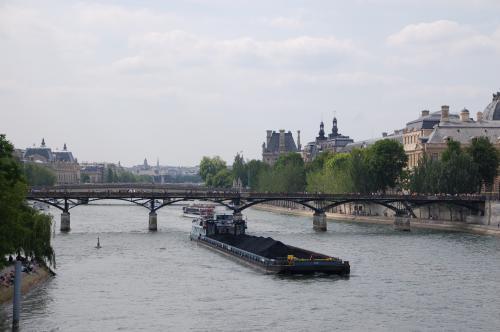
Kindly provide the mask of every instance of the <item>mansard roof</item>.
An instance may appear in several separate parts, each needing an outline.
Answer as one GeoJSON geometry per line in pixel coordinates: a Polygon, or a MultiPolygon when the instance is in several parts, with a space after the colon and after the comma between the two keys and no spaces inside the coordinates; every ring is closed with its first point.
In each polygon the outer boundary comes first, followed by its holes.
{"type": "Polygon", "coordinates": [[[56,151],[58,152],[54,152],[55,157],[55,161],[66,162],[75,162],[75,160],[71,152],[69,151],[56,151]]]}
{"type": "Polygon", "coordinates": [[[54,157],[54,156],[50,148],[44,147],[30,147],[32,148],[27,148],[24,154],[24,159],[31,159],[36,157],[37,156],[44,157],[45,161],[49,162],[53,161],[54,157]]]}
{"type": "Polygon", "coordinates": [[[490,138],[489,139],[492,143],[496,143],[500,136],[500,122],[490,121],[473,122],[453,121],[449,121],[444,123],[440,123],[430,135],[427,140],[427,143],[433,144],[446,142],[447,139],[452,139],[461,143],[470,143],[472,138],[481,136],[490,138]]]}
{"type": "MultiPolygon", "coordinates": [[[[279,144],[280,134],[279,132],[275,132],[273,131],[268,145],[266,149],[267,152],[279,152],[279,144]]],[[[293,137],[292,133],[290,131],[284,133],[285,137],[285,151],[288,152],[297,152],[298,150],[293,137]]]]}
{"type": "MultiPolygon", "coordinates": [[[[437,111],[425,116],[421,116],[415,120],[411,121],[406,124],[407,129],[413,129],[417,130],[426,129],[433,129],[435,125],[440,123],[441,117],[441,111],[437,111]]],[[[452,119],[459,119],[459,116],[456,114],[449,114],[449,118],[452,119]]]]}

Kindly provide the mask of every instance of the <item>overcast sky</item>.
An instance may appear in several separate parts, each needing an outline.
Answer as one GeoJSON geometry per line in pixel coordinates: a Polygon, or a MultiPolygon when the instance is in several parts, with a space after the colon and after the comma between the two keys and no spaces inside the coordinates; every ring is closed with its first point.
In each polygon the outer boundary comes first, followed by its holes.
{"type": "Polygon", "coordinates": [[[437,110],[444,104],[450,105],[452,113],[467,107],[473,116],[491,101],[491,94],[500,89],[500,0],[439,0],[263,1],[251,0],[121,1],[0,1],[0,130],[20,149],[39,143],[43,136],[51,148],[61,148],[65,142],[80,161],[118,161],[127,166],[141,163],[145,156],[153,164],[158,156],[162,165],[196,165],[203,155],[219,155],[230,162],[239,150],[248,158],[261,158],[261,146],[268,129],[302,130],[302,143],[313,140],[323,119],[329,132],[334,114],[338,117],[340,132],[358,140],[379,136],[383,132],[401,128],[424,109],[437,110]]]}

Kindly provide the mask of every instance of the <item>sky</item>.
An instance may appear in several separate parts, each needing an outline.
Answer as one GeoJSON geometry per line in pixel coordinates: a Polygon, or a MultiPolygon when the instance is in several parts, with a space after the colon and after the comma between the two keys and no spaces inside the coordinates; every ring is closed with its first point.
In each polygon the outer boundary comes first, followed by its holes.
{"type": "Polygon", "coordinates": [[[322,120],[328,133],[334,116],[338,118],[340,132],[356,140],[372,138],[402,128],[425,108],[435,112],[443,105],[449,105],[452,113],[467,107],[473,116],[490,102],[492,93],[500,90],[500,0],[382,0],[320,1],[271,0],[101,1],[0,1],[0,130],[18,149],[40,144],[42,137],[53,150],[67,144],[79,161],[107,161],[129,166],[139,164],[146,158],[153,164],[158,157],[162,165],[196,165],[203,156],[220,156],[230,164],[238,151],[249,159],[260,159],[267,129],[301,131],[301,143],[314,140],[322,120]]]}

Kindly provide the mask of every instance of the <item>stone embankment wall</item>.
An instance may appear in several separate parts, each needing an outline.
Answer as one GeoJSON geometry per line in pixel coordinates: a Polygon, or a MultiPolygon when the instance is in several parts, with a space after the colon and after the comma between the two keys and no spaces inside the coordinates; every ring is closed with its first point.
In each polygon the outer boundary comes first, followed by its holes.
{"type": "MultiPolygon", "coordinates": [[[[426,218],[410,218],[411,228],[421,228],[468,232],[478,234],[500,236],[500,202],[492,201],[491,204],[491,219],[488,213],[488,207],[485,216],[476,216],[464,215],[463,219],[458,218],[451,220],[440,219],[434,218],[430,219],[426,218]],[[488,219],[490,219],[490,223],[488,225],[488,219]]],[[[394,225],[394,215],[393,211],[383,207],[379,208],[372,204],[373,209],[366,208],[366,203],[363,209],[359,210],[359,206],[354,210],[354,203],[349,210],[349,205],[345,203],[345,207],[341,206],[342,210],[338,209],[334,212],[330,211],[326,213],[328,219],[339,221],[394,225]]],[[[251,208],[272,212],[313,217],[313,211],[310,210],[297,203],[281,201],[255,205],[251,208]]],[[[450,213],[441,215],[451,217],[450,213]]],[[[459,216],[460,212],[453,215],[459,216]]],[[[420,215],[416,213],[417,217],[420,215]]]]}

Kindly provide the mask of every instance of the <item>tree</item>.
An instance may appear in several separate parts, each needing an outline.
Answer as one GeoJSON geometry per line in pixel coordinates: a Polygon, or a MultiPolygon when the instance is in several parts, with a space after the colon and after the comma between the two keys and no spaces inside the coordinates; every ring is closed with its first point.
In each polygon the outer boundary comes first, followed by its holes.
{"type": "Polygon", "coordinates": [[[487,191],[490,191],[495,177],[496,177],[499,163],[499,153],[498,151],[489,140],[487,137],[477,137],[472,139],[472,143],[467,149],[468,154],[471,156],[474,163],[477,164],[479,176],[480,180],[484,183],[487,191]]]}
{"type": "Polygon", "coordinates": [[[281,155],[274,165],[272,169],[260,173],[258,181],[260,190],[264,191],[279,192],[299,192],[305,190],[306,182],[306,176],[304,163],[301,157],[298,153],[288,153],[290,154],[281,155]]]}
{"type": "Polygon", "coordinates": [[[240,179],[245,188],[248,184],[248,174],[246,164],[243,158],[243,156],[238,153],[235,157],[233,162],[232,171],[232,177],[235,179],[240,179]]]}
{"type": "Polygon", "coordinates": [[[441,158],[442,164],[440,180],[439,184],[440,192],[452,194],[469,193],[475,192],[480,185],[480,181],[478,165],[474,163],[472,157],[461,149],[460,143],[449,139],[446,150],[443,153],[441,158]]]}
{"type": "Polygon", "coordinates": [[[247,172],[247,178],[248,182],[247,185],[253,190],[257,190],[259,187],[258,179],[261,174],[270,170],[270,166],[267,164],[259,160],[251,160],[246,164],[247,172]]]}
{"type": "Polygon", "coordinates": [[[442,192],[441,190],[442,186],[442,162],[438,160],[429,159],[425,154],[424,157],[420,160],[418,165],[413,169],[409,175],[409,181],[408,185],[409,189],[413,192],[419,193],[434,194],[442,192]]]}
{"type": "Polygon", "coordinates": [[[50,186],[55,184],[57,178],[54,172],[50,169],[44,166],[33,163],[26,163],[24,166],[24,171],[27,181],[30,186],[50,186]]]}
{"type": "Polygon", "coordinates": [[[232,174],[227,168],[225,168],[220,170],[213,176],[209,177],[210,181],[209,185],[214,187],[221,188],[228,188],[232,186],[233,175],[232,174]]]}
{"type": "Polygon", "coordinates": [[[212,158],[205,156],[201,160],[200,164],[200,168],[199,172],[200,176],[207,185],[208,185],[207,181],[210,175],[211,178],[212,177],[216,175],[219,171],[226,168],[226,163],[218,156],[216,156],[212,158]]]}
{"type": "Polygon", "coordinates": [[[11,254],[18,252],[27,255],[33,255],[41,261],[46,260],[54,264],[54,254],[50,242],[51,217],[41,214],[26,204],[25,198],[27,190],[26,180],[23,174],[23,168],[13,156],[13,147],[3,134],[0,137],[0,266],[5,263],[5,256],[11,254]]]}
{"type": "Polygon", "coordinates": [[[388,188],[393,188],[396,184],[403,172],[403,168],[406,166],[408,158],[401,143],[388,139],[378,141],[367,149],[366,154],[367,164],[372,184],[373,182],[372,190],[376,191],[380,190],[384,192],[388,188]]]}

